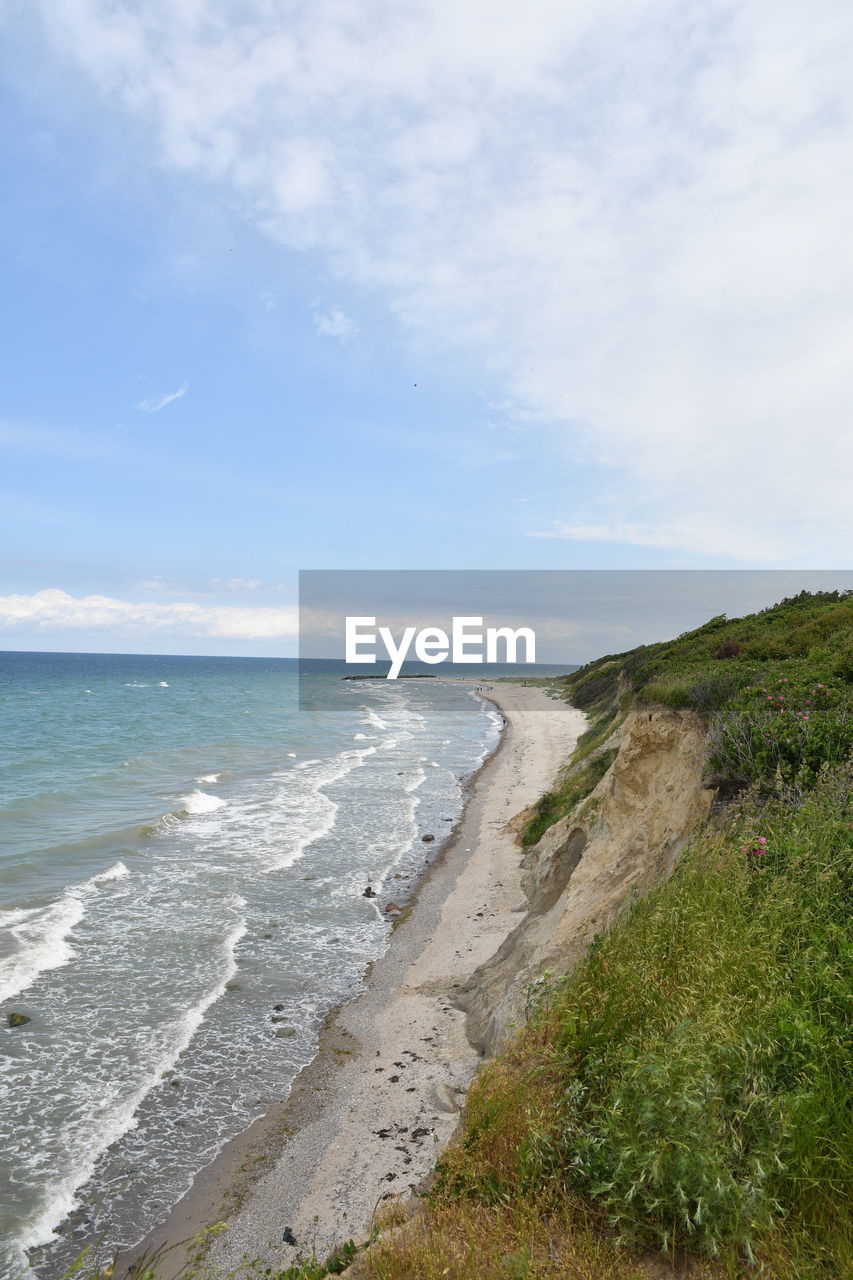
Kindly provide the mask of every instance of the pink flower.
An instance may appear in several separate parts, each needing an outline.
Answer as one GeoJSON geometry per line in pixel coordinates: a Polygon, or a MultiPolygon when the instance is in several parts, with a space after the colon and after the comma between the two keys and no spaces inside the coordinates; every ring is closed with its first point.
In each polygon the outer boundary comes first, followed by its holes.
{"type": "Polygon", "coordinates": [[[758,843],[764,845],[768,844],[767,843],[767,838],[765,837],[759,837],[758,839],[758,843]]]}

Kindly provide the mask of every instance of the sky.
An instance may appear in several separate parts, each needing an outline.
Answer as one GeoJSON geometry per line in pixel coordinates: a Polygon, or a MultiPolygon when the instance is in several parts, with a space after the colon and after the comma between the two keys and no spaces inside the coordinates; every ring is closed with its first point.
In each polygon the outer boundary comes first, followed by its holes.
{"type": "Polygon", "coordinates": [[[853,373],[853,79],[853,10],[832,0],[617,0],[407,0],[0,0],[0,139],[5,183],[0,216],[0,648],[278,654],[294,653],[298,569],[842,569],[850,567],[853,373]]]}

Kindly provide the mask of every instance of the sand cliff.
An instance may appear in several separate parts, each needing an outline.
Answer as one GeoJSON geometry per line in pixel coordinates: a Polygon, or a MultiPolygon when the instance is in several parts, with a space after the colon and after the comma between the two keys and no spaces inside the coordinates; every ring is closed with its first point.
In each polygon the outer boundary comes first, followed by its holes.
{"type": "Polygon", "coordinates": [[[529,908],[514,931],[466,984],[459,1001],[468,1014],[467,1029],[471,1042],[489,1054],[497,1050],[523,1017],[529,989],[544,973],[565,974],[577,963],[594,935],[607,929],[636,895],[642,895],[652,884],[670,874],[690,833],[709,813],[712,795],[702,777],[705,732],[701,720],[694,712],[645,705],[632,710],[604,746],[619,749],[614,762],[588,798],[575,811],[548,829],[522,860],[522,881],[529,908]]]}

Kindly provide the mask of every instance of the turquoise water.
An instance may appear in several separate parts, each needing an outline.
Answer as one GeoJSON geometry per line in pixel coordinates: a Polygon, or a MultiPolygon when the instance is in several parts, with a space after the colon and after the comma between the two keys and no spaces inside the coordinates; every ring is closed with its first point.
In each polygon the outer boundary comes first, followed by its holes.
{"type": "Polygon", "coordinates": [[[297,710],[296,663],[286,660],[0,653],[0,1050],[4,1059],[0,1119],[0,1274],[54,1276],[93,1239],[132,1245],[159,1221],[223,1144],[286,1093],[294,1076],[315,1052],[318,1025],[330,1007],[356,993],[365,967],[387,944],[386,901],[400,900],[459,815],[464,781],[498,739],[499,717],[492,706],[467,687],[437,681],[343,682],[333,669],[312,675],[312,710],[297,710]],[[32,1021],[14,1031],[6,1026],[9,1011],[24,1012],[32,1021]],[[363,898],[368,883],[380,896],[363,898]]]}

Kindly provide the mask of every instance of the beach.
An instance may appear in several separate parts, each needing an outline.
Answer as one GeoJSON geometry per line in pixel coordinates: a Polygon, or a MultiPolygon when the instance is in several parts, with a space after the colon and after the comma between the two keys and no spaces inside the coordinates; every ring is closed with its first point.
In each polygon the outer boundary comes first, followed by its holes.
{"type": "Polygon", "coordinates": [[[455,1129],[466,1091],[482,1058],[466,1039],[465,1014],[455,1006],[455,993],[517,925],[526,906],[520,876],[521,851],[507,823],[548,789],[586,724],[584,715],[539,687],[508,683],[488,686],[484,692],[499,708],[506,723],[498,747],[473,779],[461,821],[399,920],[385,954],[372,965],[360,994],[327,1019],[316,1058],[298,1075],[288,1097],[227,1145],[140,1249],[170,1249],[166,1276],[188,1256],[181,1243],[218,1222],[227,1222],[227,1230],[208,1239],[205,1270],[226,1271],[250,1257],[287,1264],[315,1250],[320,1257],[338,1242],[366,1234],[377,1206],[390,1197],[412,1194],[422,1184],[455,1129]]]}

